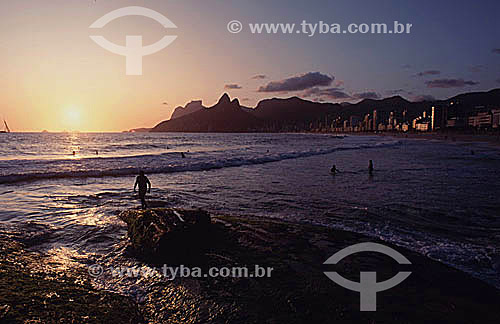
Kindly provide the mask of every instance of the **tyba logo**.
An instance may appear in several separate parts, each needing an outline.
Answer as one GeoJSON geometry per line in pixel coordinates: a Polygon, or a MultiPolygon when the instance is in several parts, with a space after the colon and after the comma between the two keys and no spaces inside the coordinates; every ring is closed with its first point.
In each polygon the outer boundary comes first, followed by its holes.
{"type": "MultiPolygon", "coordinates": [[[[392,278],[382,282],[376,282],[376,272],[360,272],[360,282],[355,282],[347,279],[341,276],[336,272],[325,272],[325,275],[339,285],[350,290],[360,292],[360,311],[376,311],[376,296],[377,292],[387,290],[394,287],[399,284],[409,276],[412,272],[400,272],[392,278]]],[[[367,242],[353,245],[345,248],[336,253],[326,260],[323,264],[336,264],[344,258],[352,254],[360,252],[378,252],[390,256],[400,264],[412,264],[409,260],[400,253],[389,247],[380,244],[367,242]]]]}
{"type": "MultiPolygon", "coordinates": [[[[177,37],[168,35],[163,37],[161,40],[151,45],[143,46],[142,41],[142,36],[134,36],[126,35],[126,46],[121,46],[110,42],[102,36],[89,36],[92,40],[105,49],[115,54],[121,55],[126,57],[126,75],[142,75],[142,65],[143,57],[149,55],[153,54],[162,50],[171,44],[177,37]]],[[[144,16],[157,21],[165,28],[178,28],[175,24],[163,15],[153,10],[142,7],[133,6],[126,7],[112,11],[100,18],[89,27],[93,29],[98,29],[102,28],[115,19],[128,16],[144,16]]]]}

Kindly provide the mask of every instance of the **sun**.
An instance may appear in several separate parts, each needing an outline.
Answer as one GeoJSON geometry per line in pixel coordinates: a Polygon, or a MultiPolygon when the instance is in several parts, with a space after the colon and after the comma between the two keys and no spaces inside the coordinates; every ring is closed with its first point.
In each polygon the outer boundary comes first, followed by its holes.
{"type": "Polygon", "coordinates": [[[80,120],[80,112],[76,110],[69,110],[66,112],[67,116],[67,120],[72,123],[78,123],[80,120]]]}
{"type": "Polygon", "coordinates": [[[79,130],[82,124],[82,115],[81,111],[78,107],[74,106],[71,106],[64,109],[63,116],[64,127],[65,127],[72,130],[79,130]]]}

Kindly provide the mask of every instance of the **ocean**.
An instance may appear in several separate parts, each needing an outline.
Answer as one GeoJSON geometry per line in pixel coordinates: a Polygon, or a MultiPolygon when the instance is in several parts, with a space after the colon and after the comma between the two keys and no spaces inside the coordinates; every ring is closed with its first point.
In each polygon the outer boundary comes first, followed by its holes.
{"type": "MultiPolygon", "coordinates": [[[[138,208],[140,204],[132,189],[138,170],[144,170],[153,185],[148,199],[149,205],[155,207],[203,208],[213,213],[274,218],[301,223],[309,223],[361,233],[393,243],[450,265],[500,289],[500,211],[499,204],[500,150],[481,143],[472,144],[377,136],[357,136],[325,134],[200,134],[166,133],[12,133],[0,135],[0,234],[22,241],[32,250],[43,252],[48,258],[53,269],[85,268],[92,264],[107,266],[142,265],[125,253],[127,244],[126,225],[117,218],[118,212],[131,208],[138,208]],[[373,160],[375,170],[371,176],[368,172],[368,160],[373,160]],[[333,163],[339,171],[335,176],[329,172],[333,163]]],[[[142,298],[145,289],[143,279],[103,277],[98,283],[100,287],[142,298]]]]}

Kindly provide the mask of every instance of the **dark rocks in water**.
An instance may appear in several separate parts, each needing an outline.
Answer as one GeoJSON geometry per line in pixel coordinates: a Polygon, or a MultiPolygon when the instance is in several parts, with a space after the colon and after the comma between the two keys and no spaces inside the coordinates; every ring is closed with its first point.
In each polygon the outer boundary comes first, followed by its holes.
{"type": "Polygon", "coordinates": [[[164,208],[154,208],[156,209],[138,210],[130,210],[122,212],[118,217],[128,224],[128,235],[130,239],[131,246],[137,257],[151,261],[166,262],[178,262],[196,258],[201,255],[206,245],[209,234],[211,221],[210,216],[206,211],[200,210],[187,210],[164,208]]]}
{"type": "Polygon", "coordinates": [[[498,323],[498,309],[500,294],[497,289],[454,269],[411,251],[361,235],[308,224],[297,224],[248,216],[242,217],[215,215],[211,219],[210,240],[206,252],[206,269],[217,268],[246,267],[250,274],[256,274],[256,264],[263,269],[273,269],[269,276],[185,277],[152,286],[144,306],[147,323],[316,323],[498,323]],[[392,278],[400,271],[412,271],[410,277],[394,288],[377,293],[377,312],[360,312],[360,294],[349,290],[335,283],[325,275],[326,271],[336,271],[342,276],[358,282],[362,271],[375,271],[379,282],[392,278]],[[342,260],[336,265],[324,265],[325,260],[335,253],[351,245],[364,242],[377,242],[396,249],[411,261],[412,265],[399,265],[389,257],[375,253],[357,253],[342,260]]]}
{"type": "Polygon", "coordinates": [[[95,289],[87,278],[88,273],[75,269],[67,269],[59,273],[51,271],[45,255],[27,250],[25,245],[0,235],[0,323],[132,323],[145,323],[138,306],[131,298],[114,293],[95,289]]]}
{"type": "Polygon", "coordinates": [[[496,270],[496,271],[500,273],[500,256],[496,256],[492,258],[492,268],[496,270]]]}

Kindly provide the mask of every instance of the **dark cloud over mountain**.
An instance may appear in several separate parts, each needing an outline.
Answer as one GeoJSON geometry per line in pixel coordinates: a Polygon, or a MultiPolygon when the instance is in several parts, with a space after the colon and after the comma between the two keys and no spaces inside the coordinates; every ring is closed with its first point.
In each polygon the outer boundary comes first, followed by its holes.
{"type": "Polygon", "coordinates": [[[478,73],[476,72],[481,72],[484,68],[484,66],[482,65],[476,65],[469,67],[469,71],[471,72],[478,73]]]}
{"type": "Polygon", "coordinates": [[[242,89],[242,86],[241,86],[237,84],[226,84],[224,88],[229,90],[234,89],[242,89]]]}
{"type": "Polygon", "coordinates": [[[315,87],[305,91],[303,95],[305,97],[317,96],[320,99],[325,99],[325,98],[333,100],[340,99],[347,99],[351,98],[349,95],[342,91],[344,89],[338,88],[333,88],[321,89],[316,87],[315,87]]]}
{"type": "Polygon", "coordinates": [[[462,79],[435,79],[437,80],[433,80],[425,82],[428,88],[456,88],[468,86],[471,86],[479,84],[479,82],[471,81],[465,81],[462,79]]]}
{"type": "Polygon", "coordinates": [[[386,93],[390,95],[394,95],[404,93],[408,92],[407,91],[403,89],[394,89],[392,90],[387,90],[386,93]]]}
{"type": "Polygon", "coordinates": [[[437,70],[428,70],[426,71],[420,72],[415,75],[418,77],[420,77],[432,75],[439,75],[441,72],[437,70]]]}
{"type": "Polygon", "coordinates": [[[328,86],[332,84],[334,77],[329,76],[318,72],[310,72],[302,75],[292,77],[278,81],[273,81],[259,88],[258,92],[279,92],[300,91],[309,89],[315,87],[328,86]]]}
{"type": "Polygon", "coordinates": [[[437,99],[431,95],[420,95],[412,97],[412,101],[416,102],[429,101],[433,101],[437,99]]]}
{"type": "Polygon", "coordinates": [[[378,99],[381,97],[380,94],[379,94],[375,92],[363,92],[359,93],[356,93],[352,95],[353,98],[358,99],[378,99]]]}

